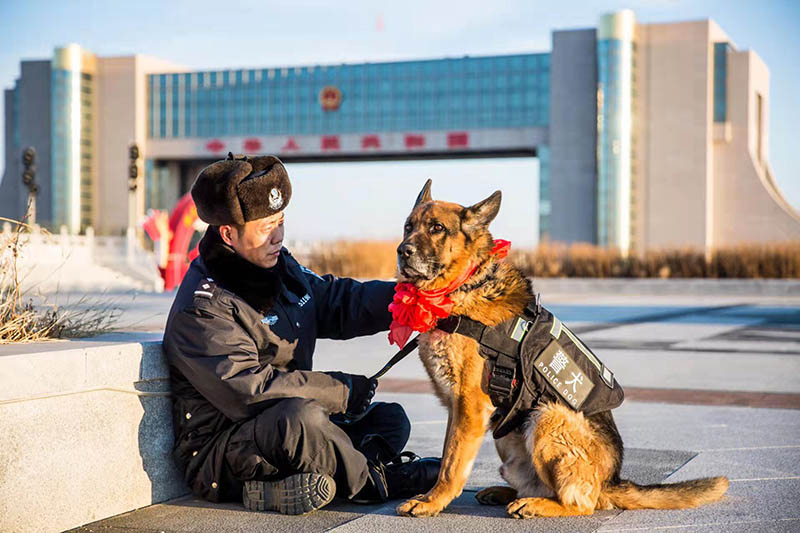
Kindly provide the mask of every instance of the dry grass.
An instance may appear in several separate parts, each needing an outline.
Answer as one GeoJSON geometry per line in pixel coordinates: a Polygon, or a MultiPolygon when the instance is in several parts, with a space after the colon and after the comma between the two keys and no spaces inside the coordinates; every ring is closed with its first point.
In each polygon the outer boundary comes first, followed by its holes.
{"type": "Polygon", "coordinates": [[[342,276],[365,279],[386,279],[394,277],[396,268],[396,243],[385,241],[337,241],[314,248],[309,255],[306,266],[318,273],[332,273],[338,276],[342,276]]]}
{"type": "Polygon", "coordinates": [[[623,256],[619,251],[586,244],[569,245],[544,243],[534,250],[512,252],[511,259],[526,275],[538,277],[609,277],[658,278],[800,278],[800,241],[770,244],[749,244],[712,250],[707,259],[704,252],[691,248],[652,250],[640,255],[623,256]]]}
{"type": "MultiPolygon", "coordinates": [[[[577,244],[543,243],[533,250],[512,250],[509,259],[528,276],[540,277],[583,277],[598,278],[609,277],[652,278],[800,278],[800,241],[771,244],[750,244],[722,248],[712,251],[707,259],[704,252],[689,248],[652,250],[640,255],[623,256],[618,250],[581,243],[577,244]]],[[[340,241],[319,246],[309,255],[308,266],[318,272],[350,277],[387,279],[394,276],[396,260],[395,250],[397,243],[384,241],[340,241]]]]}
{"type": "Polygon", "coordinates": [[[0,221],[10,222],[16,226],[15,230],[11,235],[3,234],[0,238],[0,344],[34,342],[60,338],[73,338],[94,336],[112,330],[121,313],[120,309],[114,306],[113,302],[95,301],[85,296],[70,307],[48,304],[46,298],[43,304],[36,306],[22,289],[18,263],[20,253],[24,245],[22,236],[32,228],[25,223],[0,217],[0,221]]]}
{"type": "Polygon", "coordinates": [[[709,272],[716,277],[739,278],[800,278],[800,242],[793,242],[778,245],[746,246],[738,246],[719,250],[713,255],[709,265],[709,272]]]}

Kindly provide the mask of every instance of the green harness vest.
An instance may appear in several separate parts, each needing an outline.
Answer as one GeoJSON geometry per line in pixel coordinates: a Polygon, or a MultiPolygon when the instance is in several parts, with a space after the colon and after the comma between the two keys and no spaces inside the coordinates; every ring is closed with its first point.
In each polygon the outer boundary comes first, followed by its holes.
{"type": "Polygon", "coordinates": [[[480,355],[491,362],[491,371],[488,391],[493,404],[497,409],[495,416],[499,420],[493,432],[494,439],[500,438],[520,426],[532,409],[541,403],[560,401],[575,410],[589,415],[618,407],[624,399],[624,393],[611,371],[556,317],[540,305],[537,298],[521,314],[491,328],[465,316],[454,316],[438,321],[436,328],[446,332],[462,334],[479,342],[480,355]]]}

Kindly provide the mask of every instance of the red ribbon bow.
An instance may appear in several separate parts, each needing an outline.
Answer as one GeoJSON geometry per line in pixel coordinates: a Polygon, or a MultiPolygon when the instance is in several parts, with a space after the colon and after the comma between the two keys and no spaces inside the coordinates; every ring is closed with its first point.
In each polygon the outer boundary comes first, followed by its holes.
{"type": "MultiPolygon", "coordinates": [[[[412,331],[427,332],[435,327],[439,319],[448,317],[453,307],[453,301],[447,296],[464,283],[477,269],[478,265],[473,265],[447,287],[432,291],[422,291],[409,282],[396,283],[393,301],[388,307],[393,317],[388,338],[391,345],[395,344],[402,348],[407,342],[412,331]]],[[[502,261],[508,254],[511,243],[505,240],[495,240],[491,255],[502,261]]]]}
{"type": "Polygon", "coordinates": [[[494,246],[490,253],[491,255],[496,256],[498,260],[502,260],[506,258],[510,250],[511,245],[511,241],[500,239],[494,240],[494,246]]]}

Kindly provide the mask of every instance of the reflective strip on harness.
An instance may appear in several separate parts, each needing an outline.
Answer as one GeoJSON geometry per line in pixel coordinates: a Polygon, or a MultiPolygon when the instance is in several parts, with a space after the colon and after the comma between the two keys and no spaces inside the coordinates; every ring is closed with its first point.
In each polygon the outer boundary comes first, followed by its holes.
{"type": "Polygon", "coordinates": [[[592,352],[588,350],[578,338],[565,326],[562,329],[572,341],[598,370],[602,376],[603,370],[603,366],[601,362],[596,358],[592,352]]]}
{"type": "Polygon", "coordinates": [[[553,322],[549,332],[554,339],[558,340],[562,331],[565,332],[575,345],[589,360],[599,371],[603,377],[607,379],[605,375],[603,375],[604,368],[602,363],[596,358],[592,352],[588,350],[578,338],[565,326],[562,323],[557,317],[553,316],[553,322]]]}
{"type": "Polygon", "coordinates": [[[561,321],[553,315],[553,323],[550,330],[550,334],[557,340],[560,336],[562,325],[561,321]]]}
{"type": "Polygon", "coordinates": [[[516,322],[513,330],[510,336],[511,339],[517,342],[521,342],[523,338],[530,328],[532,324],[531,322],[519,317],[516,322]]]}

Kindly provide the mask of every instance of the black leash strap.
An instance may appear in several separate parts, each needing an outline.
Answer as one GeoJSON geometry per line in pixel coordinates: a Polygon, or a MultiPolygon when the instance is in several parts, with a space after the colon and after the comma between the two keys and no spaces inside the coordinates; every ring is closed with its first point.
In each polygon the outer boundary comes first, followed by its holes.
{"type": "MultiPolygon", "coordinates": [[[[418,340],[419,334],[412,339],[402,348],[375,374],[370,379],[379,379],[384,375],[396,364],[412,352],[418,345],[418,340]]],[[[351,424],[362,419],[376,404],[371,403],[365,412],[359,415],[353,415],[345,413],[334,415],[331,418],[335,423],[347,425],[351,424]]]]}
{"type": "Polygon", "coordinates": [[[373,376],[369,379],[379,379],[384,375],[396,364],[412,352],[418,345],[419,334],[412,339],[402,348],[373,376]]]}

